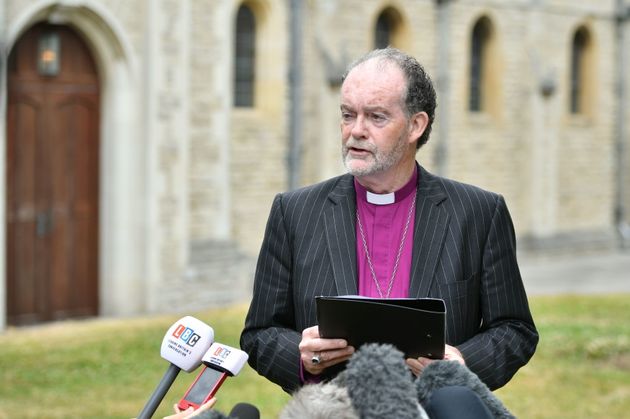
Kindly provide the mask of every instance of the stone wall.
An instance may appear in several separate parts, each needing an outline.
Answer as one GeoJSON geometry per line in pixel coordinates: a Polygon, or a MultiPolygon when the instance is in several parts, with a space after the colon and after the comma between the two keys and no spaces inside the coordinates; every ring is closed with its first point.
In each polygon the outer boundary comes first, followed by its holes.
{"type": "MultiPolygon", "coordinates": [[[[449,86],[450,95],[438,98],[437,119],[430,142],[418,152],[418,160],[431,170],[505,195],[521,242],[530,244],[546,240],[558,248],[579,240],[596,243],[609,242],[614,226],[617,178],[625,179],[626,221],[630,216],[630,147],[626,138],[626,172],[617,174],[616,138],[618,125],[617,64],[614,1],[461,0],[446,2],[448,40],[438,35],[440,24],[437,2],[430,0],[303,0],[303,98],[301,184],[309,184],[342,173],[339,125],[339,78],[348,63],[372,48],[375,20],[385,7],[394,8],[399,24],[392,44],[416,56],[431,74],[438,88],[449,86]],[[470,39],[474,23],[484,15],[493,26],[493,50],[491,62],[492,104],[485,112],[468,111],[470,39]],[[569,93],[571,38],[580,24],[587,28],[593,39],[593,106],[583,116],[569,113],[569,93]],[[447,151],[445,165],[438,167],[436,155],[441,144],[447,151]],[[445,72],[438,74],[442,46],[447,46],[445,72]],[[544,84],[553,86],[545,95],[541,89],[544,84]],[[441,115],[449,120],[440,131],[441,115]]],[[[234,21],[240,0],[164,0],[148,1],[102,0],[33,2],[26,0],[0,0],[2,25],[20,20],[31,11],[55,7],[75,8],[112,25],[111,34],[121,34],[128,49],[126,66],[132,74],[135,119],[125,128],[136,143],[121,146],[115,150],[139,150],[140,173],[137,214],[128,214],[129,220],[141,220],[132,235],[143,248],[140,280],[126,285],[147,300],[137,306],[153,312],[197,296],[197,307],[246,297],[273,195],[288,188],[287,160],[289,149],[289,2],[282,0],[247,0],[257,18],[255,106],[251,108],[232,107],[234,21]],[[233,284],[235,292],[212,294],[233,284]],[[181,292],[181,288],[205,290],[196,294],[181,292]]],[[[626,93],[626,120],[630,120],[630,93],[626,93]]],[[[7,32],[0,27],[1,45],[7,45],[7,32]]],[[[102,216],[111,218],[110,209],[104,208],[102,216]]],[[[105,280],[125,284],[126,278],[105,280]]],[[[107,65],[96,55],[101,69],[107,65]]],[[[113,101],[105,97],[104,109],[113,101]]],[[[116,199],[116,189],[107,192],[116,199]]],[[[107,267],[115,277],[116,267],[107,267]]]]}

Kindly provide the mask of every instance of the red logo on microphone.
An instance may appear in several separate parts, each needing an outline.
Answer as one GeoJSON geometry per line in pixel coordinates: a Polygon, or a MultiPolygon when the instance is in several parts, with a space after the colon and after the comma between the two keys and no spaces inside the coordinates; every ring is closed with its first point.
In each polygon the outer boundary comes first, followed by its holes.
{"type": "Polygon", "coordinates": [[[231,352],[231,351],[225,348],[221,347],[217,347],[217,348],[214,353],[214,355],[220,358],[225,359],[228,357],[231,352]]]}
{"type": "Polygon", "coordinates": [[[172,335],[176,338],[183,340],[188,346],[194,347],[200,338],[200,335],[196,334],[193,329],[187,327],[181,324],[179,324],[175,329],[172,335]]]}

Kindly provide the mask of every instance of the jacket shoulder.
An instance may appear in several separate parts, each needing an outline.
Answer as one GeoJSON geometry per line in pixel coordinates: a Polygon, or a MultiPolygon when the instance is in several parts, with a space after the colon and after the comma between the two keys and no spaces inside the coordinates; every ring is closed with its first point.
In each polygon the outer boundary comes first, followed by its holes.
{"type": "Polygon", "coordinates": [[[495,207],[498,201],[502,200],[501,195],[474,185],[432,174],[424,170],[423,175],[428,189],[427,193],[442,198],[447,207],[464,208],[472,209],[474,208],[485,207],[489,209],[495,207]]]}
{"type": "Polygon", "coordinates": [[[279,199],[286,205],[294,205],[298,203],[301,205],[310,204],[317,202],[325,201],[330,196],[341,195],[345,195],[354,189],[352,176],[345,174],[328,179],[321,182],[306,186],[279,194],[279,199]]]}
{"type": "Polygon", "coordinates": [[[484,189],[478,186],[446,178],[440,178],[443,186],[448,195],[455,194],[464,194],[475,197],[479,198],[496,200],[500,196],[498,193],[484,189]]]}

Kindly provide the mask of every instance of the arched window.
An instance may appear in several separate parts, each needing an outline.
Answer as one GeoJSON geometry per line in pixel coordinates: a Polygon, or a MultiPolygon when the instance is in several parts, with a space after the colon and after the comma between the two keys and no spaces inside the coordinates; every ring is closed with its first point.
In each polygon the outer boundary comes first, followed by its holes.
{"type": "Polygon", "coordinates": [[[570,100],[570,112],[573,114],[580,114],[585,113],[588,96],[587,90],[588,86],[590,51],[590,34],[586,28],[582,27],[575,32],[572,43],[571,60],[570,100]]]}
{"type": "Polygon", "coordinates": [[[470,70],[469,79],[469,110],[474,111],[484,111],[487,93],[487,79],[489,55],[489,47],[492,29],[491,24],[488,18],[482,17],[476,23],[473,28],[471,42],[470,70]]]}
{"type": "Polygon", "coordinates": [[[234,78],[234,105],[238,107],[252,107],[254,104],[255,61],[256,27],[255,17],[253,11],[247,5],[241,5],[238,10],[236,20],[235,43],[234,78]]]}
{"type": "Polygon", "coordinates": [[[379,16],[377,20],[375,29],[374,38],[374,47],[378,49],[385,48],[390,45],[392,32],[394,26],[390,15],[387,11],[383,11],[379,16]]]}
{"type": "Polygon", "coordinates": [[[389,46],[404,49],[408,40],[408,35],[405,20],[400,11],[393,7],[387,7],[379,13],[375,23],[373,40],[374,44],[374,48],[384,48],[389,46]]]}

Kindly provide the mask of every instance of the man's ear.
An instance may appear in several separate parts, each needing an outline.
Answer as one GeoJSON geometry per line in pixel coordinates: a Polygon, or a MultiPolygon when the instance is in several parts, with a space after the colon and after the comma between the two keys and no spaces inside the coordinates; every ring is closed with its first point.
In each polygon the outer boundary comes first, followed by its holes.
{"type": "Polygon", "coordinates": [[[419,112],[411,116],[409,123],[409,134],[408,139],[409,143],[414,142],[419,139],[426,129],[429,123],[429,118],[427,112],[419,112]]]}

